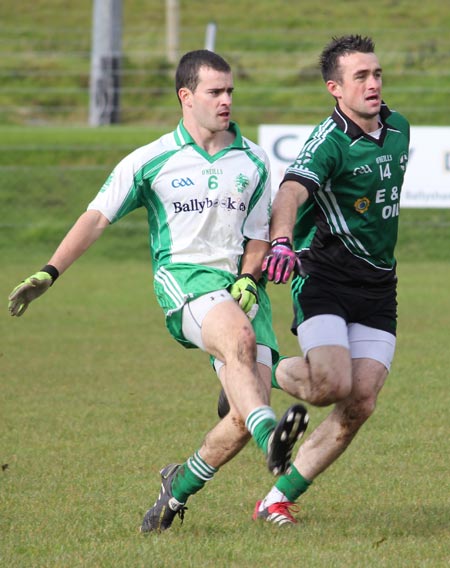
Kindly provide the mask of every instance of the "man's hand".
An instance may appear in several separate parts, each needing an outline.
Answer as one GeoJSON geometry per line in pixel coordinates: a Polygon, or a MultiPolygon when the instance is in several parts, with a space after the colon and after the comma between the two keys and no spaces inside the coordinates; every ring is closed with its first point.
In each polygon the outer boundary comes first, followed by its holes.
{"type": "Polygon", "coordinates": [[[55,278],[48,272],[43,269],[29,277],[15,287],[9,296],[9,301],[8,308],[11,315],[19,317],[25,312],[30,302],[34,300],[46,292],[48,288],[52,285],[55,278]]]}
{"type": "Polygon", "coordinates": [[[267,272],[268,280],[272,281],[276,284],[287,282],[292,272],[296,266],[300,269],[300,261],[295,253],[292,249],[292,246],[288,237],[280,237],[271,242],[271,248],[263,260],[262,270],[267,272]]]}
{"type": "Polygon", "coordinates": [[[242,309],[247,314],[258,301],[257,290],[257,284],[254,278],[251,274],[241,274],[230,288],[230,293],[234,299],[238,302],[242,309]]]}

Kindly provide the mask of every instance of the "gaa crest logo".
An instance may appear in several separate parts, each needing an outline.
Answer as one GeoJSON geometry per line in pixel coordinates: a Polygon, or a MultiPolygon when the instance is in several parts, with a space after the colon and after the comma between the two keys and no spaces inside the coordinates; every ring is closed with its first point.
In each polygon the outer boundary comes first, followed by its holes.
{"type": "Polygon", "coordinates": [[[363,197],[356,200],[354,204],[354,208],[356,212],[361,214],[365,213],[368,210],[370,205],[370,201],[367,197],[363,197]]]}

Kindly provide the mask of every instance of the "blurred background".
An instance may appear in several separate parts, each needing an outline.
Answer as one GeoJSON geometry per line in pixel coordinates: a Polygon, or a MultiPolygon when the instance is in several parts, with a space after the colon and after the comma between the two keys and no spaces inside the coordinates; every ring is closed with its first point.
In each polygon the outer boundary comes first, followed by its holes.
{"type": "MultiPolygon", "coordinates": [[[[332,35],[355,33],[372,36],[385,73],[385,94],[391,106],[400,108],[415,125],[448,125],[450,85],[450,5],[436,0],[406,0],[293,2],[279,0],[206,2],[200,0],[103,0],[98,5],[97,34],[107,22],[109,5],[113,6],[112,50],[118,54],[119,66],[114,70],[116,86],[120,85],[119,110],[116,120],[121,124],[171,128],[177,118],[178,104],[174,95],[173,73],[177,58],[187,51],[204,47],[211,38],[211,23],[214,27],[214,49],[230,62],[234,71],[236,86],[234,107],[235,119],[247,127],[265,123],[316,123],[330,110],[330,99],[323,86],[317,63],[320,51],[332,35]]],[[[22,125],[87,125],[89,120],[89,93],[95,0],[68,2],[60,0],[2,0],[0,7],[0,123],[22,125]]]]}
{"type": "MultiPolygon", "coordinates": [[[[314,125],[331,113],[333,102],[323,85],[318,68],[319,53],[332,36],[353,33],[372,36],[384,73],[384,98],[390,106],[406,115],[413,126],[448,126],[450,122],[450,3],[438,0],[362,0],[299,2],[275,0],[206,2],[202,0],[89,0],[70,2],[63,0],[2,0],[0,7],[0,208],[4,214],[0,227],[0,250],[10,256],[16,249],[48,255],[97,192],[116,163],[130,151],[173,129],[181,116],[174,88],[174,72],[179,57],[188,50],[209,47],[224,56],[232,65],[234,76],[233,118],[238,121],[245,135],[258,142],[259,125],[314,125]]],[[[450,247],[434,247],[435,241],[450,240],[450,208],[405,209],[401,219],[399,254],[448,259],[450,247]],[[428,239],[430,247],[422,246],[428,239]]],[[[143,215],[125,219],[112,233],[110,246],[101,244],[97,250],[110,256],[129,255],[130,240],[136,233],[136,241],[142,244],[146,221],[143,215]]],[[[447,166],[439,157],[440,175],[450,176],[450,147],[447,166]]],[[[428,163],[424,164],[431,190],[436,169],[428,163]]]]}

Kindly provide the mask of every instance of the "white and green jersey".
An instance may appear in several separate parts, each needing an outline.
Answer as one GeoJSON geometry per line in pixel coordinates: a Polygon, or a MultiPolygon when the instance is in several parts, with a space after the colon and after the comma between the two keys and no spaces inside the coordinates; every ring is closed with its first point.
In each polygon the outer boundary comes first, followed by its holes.
{"type": "Polygon", "coordinates": [[[243,252],[245,238],[267,241],[270,210],[270,185],[268,159],[260,147],[243,137],[235,123],[230,126],[236,136],[233,144],[211,157],[195,143],[180,121],[176,130],[145,146],[134,151],[119,163],[88,208],[101,211],[113,223],[142,205],[147,209],[151,237],[150,244],[155,274],[160,267],[178,263],[191,263],[204,265],[237,274],[239,260],[243,252]]]}
{"type": "Polygon", "coordinates": [[[380,115],[381,124],[378,137],[367,135],[337,107],[332,115],[317,126],[303,147],[295,162],[287,169],[284,180],[296,180],[308,189],[311,199],[299,210],[298,224],[294,232],[295,249],[306,248],[301,254],[302,261],[307,272],[327,280],[355,286],[363,285],[376,288],[381,284],[391,285],[395,280],[395,262],[394,251],[397,239],[400,196],[409,153],[409,124],[403,116],[391,111],[383,103],[380,115]]]}
{"type": "Polygon", "coordinates": [[[234,122],[229,125],[235,136],[234,143],[212,156],[197,145],[180,121],[176,130],[147,145],[136,150],[123,159],[115,168],[88,208],[100,211],[112,224],[139,207],[145,207],[147,211],[155,289],[159,301],[168,316],[179,310],[187,300],[216,289],[225,288],[235,280],[246,241],[252,239],[269,241],[270,198],[271,190],[269,160],[261,148],[241,135],[239,128],[234,122]]]}

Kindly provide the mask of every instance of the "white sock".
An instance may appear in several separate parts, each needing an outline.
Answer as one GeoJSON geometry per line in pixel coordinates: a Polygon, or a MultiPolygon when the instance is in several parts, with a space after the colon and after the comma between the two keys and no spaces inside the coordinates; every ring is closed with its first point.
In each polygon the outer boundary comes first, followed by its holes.
{"type": "Polygon", "coordinates": [[[261,503],[259,509],[261,511],[266,508],[275,503],[284,502],[288,502],[288,500],[284,494],[274,486],[272,488],[261,503]]]}

